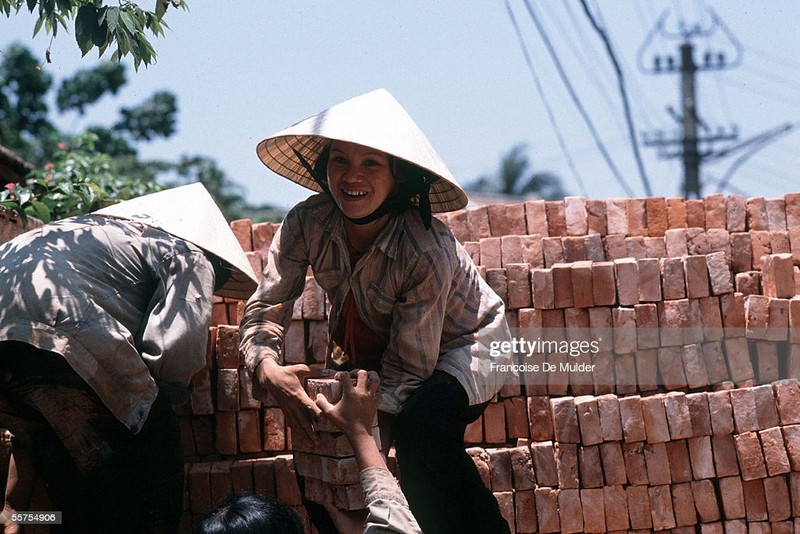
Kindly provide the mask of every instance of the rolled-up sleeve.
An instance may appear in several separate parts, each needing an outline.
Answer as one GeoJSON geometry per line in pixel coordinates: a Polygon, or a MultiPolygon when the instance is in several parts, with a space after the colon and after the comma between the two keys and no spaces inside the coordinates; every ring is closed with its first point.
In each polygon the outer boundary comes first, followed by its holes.
{"type": "Polygon", "coordinates": [[[252,373],[264,358],[272,358],[278,361],[286,330],[291,321],[294,302],[302,292],[309,261],[301,224],[296,210],[291,210],[273,239],[268,255],[268,260],[258,287],[246,305],[240,327],[240,349],[246,366],[252,373]]]}
{"type": "Polygon", "coordinates": [[[406,499],[393,476],[387,469],[375,467],[365,469],[360,472],[360,479],[368,512],[364,527],[364,534],[390,533],[413,534],[422,532],[415,518],[410,510],[406,499]]]}

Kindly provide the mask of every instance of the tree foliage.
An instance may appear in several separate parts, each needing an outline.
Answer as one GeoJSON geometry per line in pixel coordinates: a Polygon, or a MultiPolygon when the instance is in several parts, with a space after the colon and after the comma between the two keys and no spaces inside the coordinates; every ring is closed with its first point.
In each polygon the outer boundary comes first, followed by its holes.
{"type": "MultiPolygon", "coordinates": [[[[23,183],[0,192],[0,203],[17,211],[24,217],[33,216],[46,220],[52,220],[99,208],[98,203],[129,198],[152,191],[171,180],[183,183],[198,181],[206,186],[228,220],[247,217],[255,221],[279,218],[270,206],[248,206],[241,187],[229,178],[213,159],[202,156],[183,156],[177,161],[148,161],[138,157],[141,143],[171,136],[176,132],[178,99],[168,91],[157,92],[138,105],[121,108],[119,120],[109,125],[92,125],[82,132],[71,133],[61,132],[50,121],[50,111],[46,103],[53,84],[52,76],[37,67],[37,62],[26,48],[13,44],[0,59],[0,144],[12,150],[40,168],[23,183]]],[[[59,113],[82,113],[105,95],[116,93],[126,82],[124,65],[119,63],[103,63],[92,68],[80,70],[62,81],[55,97],[59,113]]]]}
{"type": "Polygon", "coordinates": [[[501,194],[511,196],[535,196],[542,199],[551,200],[563,198],[566,194],[557,175],[547,172],[529,172],[531,162],[525,154],[526,147],[523,143],[515,146],[502,158],[497,174],[493,176],[482,176],[466,187],[470,191],[501,194]]]}
{"type": "Polygon", "coordinates": [[[156,53],[146,34],[161,36],[167,26],[164,17],[169,7],[187,9],[188,5],[186,0],[156,0],[153,12],[143,9],[137,4],[128,0],[123,0],[113,5],[105,5],[102,0],[0,0],[0,12],[9,17],[26,7],[29,12],[39,14],[33,30],[35,36],[43,27],[46,33],[56,37],[59,26],[67,30],[69,21],[73,21],[74,29],[73,34],[81,51],[84,56],[94,48],[98,48],[98,57],[102,57],[108,48],[115,47],[111,57],[112,62],[129,55],[133,58],[136,70],[143,63],[147,66],[155,60],[156,53]]]}
{"type": "Polygon", "coordinates": [[[57,150],[53,155],[53,161],[28,175],[23,184],[8,184],[0,193],[0,205],[19,213],[25,225],[28,216],[35,217],[45,222],[91,212],[114,203],[164,189],[155,181],[140,181],[120,174],[110,156],[95,151],[96,135],[86,134],[76,138],[74,147],[70,147],[65,143],[60,143],[57,150]]]}

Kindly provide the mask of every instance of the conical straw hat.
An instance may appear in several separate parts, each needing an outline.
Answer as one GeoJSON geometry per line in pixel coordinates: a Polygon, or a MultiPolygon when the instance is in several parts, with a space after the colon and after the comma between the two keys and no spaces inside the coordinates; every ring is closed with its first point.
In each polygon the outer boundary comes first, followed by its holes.
{"type": "Polygon", "coordinates": [[[429,195],[432,212],[444,212],[456,210],[467,206],[467,196],[424,134],[405,110],[386,89],[379,89],[338,104],[262,140],[257,147],[257,153],[262,162],[273,171],[311,190],[323,191],[298,158],[294,151],[299,152],[313,167],[321,151],[330,140],[340,140],[373,148],[402,159],[426,170],[439,179],[431,186],[429,195]]]}
{"type": "Polygon", "coordinates": [[[93,212],[93,214],[127,219],[158,228],[170,234],[190,242],[222,259],[233,267],[233,272],[229,280],[215,293],[221,296],[243,300],[249,298],[257,286],[258,280],[244,251],[212,197],[201,183],[194,183],[189,185],[172,188],[119,203],[93,212]]]}

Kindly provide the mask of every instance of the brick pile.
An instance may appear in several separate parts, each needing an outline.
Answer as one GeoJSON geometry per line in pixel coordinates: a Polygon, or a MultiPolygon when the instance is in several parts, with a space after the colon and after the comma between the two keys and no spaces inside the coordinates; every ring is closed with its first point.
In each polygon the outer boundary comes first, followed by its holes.
{"type": "MultiPolygon", "coordinates": [[[[465,246],[487,281],[504,298],[514,332],[561,337],[567,340],[598,340],[598,353],[538,355],[559,370],[510,382],[466,433],[470,453],[487,485],[494,493],[514,532],[800,532],[800,295],[800,193],[773,199],[710,195],[700,199],[663,198],[588,200],[581,198],[485,206],[439,216],[465,246]],[[594,372],[560,370],[563,361],[594,366],[594,372]]],[[[294,468],[305,469],[302,444],[296,443],[275,403],[254,401],[249,378],[236,353],[242,302],[218,300],[215,305],[207,368],[196,376],[192,401],[179,412],[187,467],[186,528],[231,489],[256,489],[279,497],[304,514],[294,468]]],[[[325,296],[309,274],[303,295],[294,305],[293,320],[285,340],[286,362],[323,366],[328,339],[325,296]]],[[[259,272],[277,225],[236,220],[231,226],[259,272]]],[[[357,504],[340,495],[336,503],[343,508],[357,504]]],[[[329,488],[316,492],[330,499],[329,488]]]]}

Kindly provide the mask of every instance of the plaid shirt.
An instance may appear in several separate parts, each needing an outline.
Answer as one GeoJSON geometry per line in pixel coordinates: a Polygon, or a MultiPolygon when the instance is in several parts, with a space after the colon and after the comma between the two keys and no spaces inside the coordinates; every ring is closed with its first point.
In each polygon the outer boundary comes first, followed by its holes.
{"type": "Polygon", "coordinates": [[[337,207],[324,195],[314,195],[290,211],[273,241],[260,285],[247,304],[241,327],[241,348],[246,365],[253,371],[264,357],[279,358],[285,332],[291,320],[294,300],[301,295],[308,266],[312,268],[316,281],[325,291],[331,304],[330,331],[337,324],[344,299],[352,290],[359,314],[367,326],[386,341],[387,348],[381,359],[381,410],[396,415],[411,392],[439,368],[457,378],[467,393],[471,405],[489,401],[502,385],[503,377],[490,367],[489,342],[511,339],[502,301],[480,276],[470,257],[444,224],[434,218],[431,230],[426,230],[413,209],[390,220],[358,263],[351,270],[343,218],[337,207]]]}

